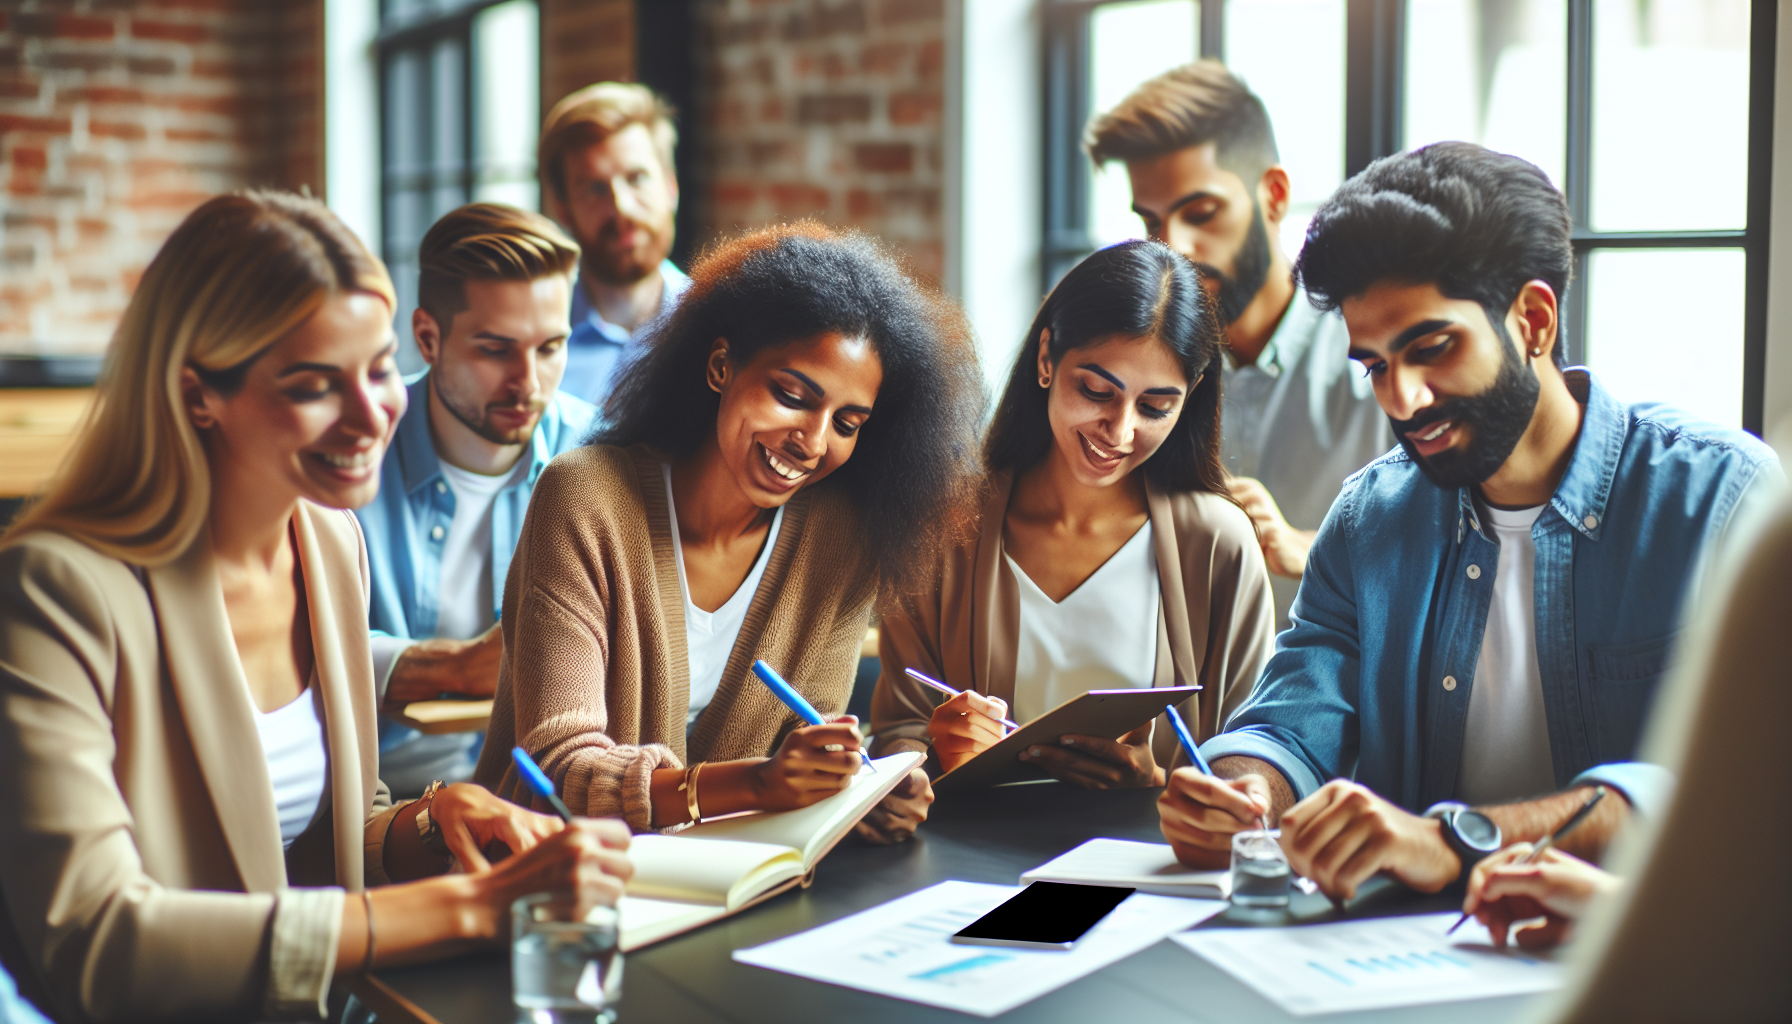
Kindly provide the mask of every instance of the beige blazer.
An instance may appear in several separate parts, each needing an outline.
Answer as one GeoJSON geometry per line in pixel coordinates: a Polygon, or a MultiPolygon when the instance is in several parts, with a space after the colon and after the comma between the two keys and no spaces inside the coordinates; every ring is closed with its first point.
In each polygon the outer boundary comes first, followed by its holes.
{"type": "Polygon", "coordinates": [[[1729,553],[1725,582],[1706,591],[1713,598],[1688,630],[1680,668],[1658,699],[1643,751],[1646,759],[1675,769],[1680,779],[1666,812],[1632,823],[1605,865],[1626,880],[1627,891],[1593,910],[1570,949],[1569,983],[1539,1009],[1536,1019],[1565,1024],[1645,1024],[1649,1022],[1781,1022],[1792,1019],[1792,817],[1788,816],[1787,786],[1792,784],[1792,582],[1792,507],[1783,506],[1755,543],[1729,553]]]}
{"type": "MultiPolygon", "coordinates": [[[[1244,512],[1223,496],[1201,492],[1166,494],[1148,485],[1147,498],[1161,589],[1154,687],[1200,685],[1203,689],[1179,708],[1199,741],[1221,729],[1227,716],[1249,695],[1273,648],[1275,614],[1268,576],[1255,531],[1244,512]]],[[[991,475],[976,534],[947,554],[936,588],[880,609],[880,675],[872,706],[872,727],[878,752],[930,748],[927,726],[933,710],[945,698],[908,678],[903,671],[910,666],[960,689],[969,689],[1013,703],[1019,630],[1019,590],[1004,554],[1004,523],[1013,478],[1006,472],[991,475]]],[[[1177,746],[1173,732],[1161,721],[1152,740],[1158,764],[1167,766],[1177,746]]]]}
{"type": "Polygon", "coordinates": [[[145,570],[106,556],[65,535],[36,532],[0,552],[0,780],[0,958],[34,1000],[65,1021],[181,1021],[311,1017],[322,1013],[334,965],[344,891],[289,886],[342,886],[351,891],[383,881],[380,843],[391,817],[390,799],[377,778],[375,703],[366,621],[367,561],[353,514],[302,504],[292,522],[311,620],[318,687],[331,774],[318,816],[285,852],[247,683],[236,652],[207,536],[171,564],[145,570]]]}

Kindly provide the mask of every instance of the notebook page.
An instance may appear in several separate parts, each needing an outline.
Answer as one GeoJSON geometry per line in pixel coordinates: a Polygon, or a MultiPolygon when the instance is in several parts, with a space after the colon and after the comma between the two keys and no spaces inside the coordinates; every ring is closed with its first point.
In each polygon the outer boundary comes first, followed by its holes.
{"type": "Polygon", "coordinates": [[[803,866],[812,867],[816,858],[896,785],[925,756],[917,752],[903,752],[874,760],[875,771],[864,767],[844,791],[810,806],[792,811],[738,815],[694,826],[679,834],[679,838],[725,839],[787,846],[803,851],[803,866]]]}
{"type": "Polygon", "coordinates": [[[789,846],[690,837],[685,834],[670,836],[645,834],[633,836],[628,854],[636,870],[626,889],[628,896],[730,907],[737,902],[730,899],[739,884],[776,871],[783,864],[800,876],[802,869],[797,852],[789,846]]]}

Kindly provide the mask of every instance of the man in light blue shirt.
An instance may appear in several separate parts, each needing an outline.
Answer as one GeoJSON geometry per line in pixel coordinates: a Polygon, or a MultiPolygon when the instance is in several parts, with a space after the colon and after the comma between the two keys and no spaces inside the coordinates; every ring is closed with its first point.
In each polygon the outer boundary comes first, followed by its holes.
{"type": "Polygon", "coordinates": [[[1097,167],[1114,159],[1126,163],[1135,210],[1152,236],[1199,265],[1228,324],[1226,362],[1223,372],[1222,457],[1234,496],[1254,519],[1272,580],[1279,626],[1284,629],[1314,535],[1347,477],[1389,449],[1394,441],[1368,381],[1349,359],[1346,325],[1336,312],[1319,309],[1296,287],[1289,258],[1280,243],[1280,228],[1290,208],[1291,181],[1279,160],[1272,124],[1260,99],[1218,61],[1202,60],[1170,70],[1147,82],[1090,124],[1085,145],[1097,167]]]}
{"type": "Polygon", "coordinates": [[[538,167],[549,209],[581,246],[580,270],[572,301],[570,338],[562,390],[602,407],[614,385],[617,372],[629,360],[646,326],[671,309],[690,282],[667,258],[672,246],[679,193],[673,162],[676,134],[670,106],[645,86],[610,81],[580,89],[559,101],[545,119],[538,151],[538,167]]]}
{"type": "Polygon", "coordinates": [[[1279,823],[1291,865],[1335,898],[1349,898],[1367,877],[1384,870],[1420,891],[1440,890],[1505,841],[1537,841],[1567,821],[1602,783],[1609,795],[1561,847],[1594,859],[1630,813],[1660,807],[1672,782],[1660,767],[1634,762],[1646,717],[1672,652],[1683,609],[1717,541],[1777,492],[1784,478],[1772,451],[1751,435],[1702,423],[1661,404],[1624,405],[1583,368],[1565,368],[1557,315],[1572,263],[1567,202],[1540,170],[1522,160],[1464,143],[1444,143],[1378,161],[1340,189],[1313,219],[1298,271],[1317,301],[1342,310],[1354,357],[1365,366],[1401,446],[1350,478],[1317,535],[1287,630],[1252,695],[1201,749],[1216,775],[1177,770],[1160,803],[1164,832],[1187,863],[1220,865],[1231,836],[1263,816],[1279,823]]]}
{"type": "MultiPolygon", "coordinates": [[[[583,442],[596,425],[597,409],[557,390],[566,360],[568,292],[579,250],[545,216],[495,204],[472,204],[445,215],[426,235],[420,247],[419,303],[412,330],[429,369],[409,383],[409,407],[382,462],[380,488],[375,501],[357,511],[366,539],[371,575],[370,621],[375,669],[387,709],[441,696],[490,697],[495,690],[503,639],[496,624],[507,572],[535,482],[551,458],[583,442]]],[[[433,781],[456,782],[471,777],[482,733],[423,735],[391,719],[381,720],[380,774],[397,796],[417,796],[433,781]]]]}

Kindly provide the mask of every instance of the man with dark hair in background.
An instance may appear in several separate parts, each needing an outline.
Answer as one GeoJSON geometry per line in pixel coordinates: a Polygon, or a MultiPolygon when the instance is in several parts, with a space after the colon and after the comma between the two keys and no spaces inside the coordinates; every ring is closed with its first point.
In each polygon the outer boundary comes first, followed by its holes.
{"type": "MultiPolygon", "coordinates": [[[[567,307],[579,249],[544,216],[499,204],[476,203],[451,211],[429,229],[419,248],[419,304],[413,315],[413,335],[429,369],[408,383],[409,406],[382,461],[379,493],[357,513],[366,539],[371,580],[370,619],[375,676],[388,707],[443,696],[490,697],[495,691],[503,641],[496,623],[505,580],[535,481],[551,459],[582,442],[598,420],[595,407],[558,389],[567,360],[567,307]]],[[[480,733],[425,735],[391,719],[381,719],[379,771],[396,796],[417,796],[433,781],[458,782],[470,777],[479,752],[480,733]]]]}
{"type": "Polygon", "coordinates": [[[1633,807],[1646,813],[1668,796],[1665,770],[1633,761],[1652,700],[1669,658],[1685,601],[1715,543],[1784,480],[1772,451],[1750,435],[1697,422],[1665,405],[1620,403],[1586,368],[1565,368],[1558,315],[1573,263],[1567,202],[1535,165],[1467,143],[1442,143],[1380,160],[1343,186],[1312,220],[1296,273],[1319,304],[1343,312],[1353,357],[1362,363],[1401,446],[1350,477],[1314,543],[1288,630],[1252,695],[1203,749],[1215,776],[1177,770],[1159,803],[1164,831],[1186,863],[1225,864],[1231,834],[1277,816],[1292,867],[1340,899],[1381,870],[1424,892],[1441,890],[1506,841],[1536,841],[1567,821],[1601,784],[1611,793],[1561,847],[1595,859],[1633,807]]]}
{"type": "Polygon", "coordinates": [[[672,158],[677,140],[672,108],[648,87],[633,83],[605,82],[579,89],[560,100],[546,117],[538,148],[538,169],[549,210],[579,244],[582,254],[571,306],[572,332],[562,389],[602,408],[609,394],[618,366],[627,359],[645,326],[672,306],[690,282],[670,261],[679,191],[672,158]]]}
{"type": "Polygon", "coordinates": [[[1098,168],[1113,159],[1126,163],[1134,206],[1149,235],[1200,265],[1228,324],[1221,451],[1234,494],[1256,523],[1275,593],[1279,625],[1283,628],[1314,536],[1346,477],[1391,447],[1393,441],[1367,382],[1350,363],[1346,327],[1337,315],[1312,305],[1297,289],[1279,231],[1290,203],[1290,177],[1280,165],[1273,130],[1261,100],[1216,60],[1202,60],[1173,69],[1143,84],[1116,107],[1090,121],[1084,146],[1098,168]]]}

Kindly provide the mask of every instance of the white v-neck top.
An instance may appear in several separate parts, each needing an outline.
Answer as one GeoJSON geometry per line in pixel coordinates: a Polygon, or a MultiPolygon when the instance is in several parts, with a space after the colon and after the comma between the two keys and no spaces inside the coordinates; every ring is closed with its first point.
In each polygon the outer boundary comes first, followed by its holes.
{"type": "Polygon", "coordinates": [[[687,730],[713,699],[753,597],[757,590],[780,530],[783,507],[777,509],[759,554],[749,574],[731,597],[712,613],[698,608],[691,599],[682,552],[682,541],[678,526],[669,466],[662,464],[681,596],[683,602],[689,674],[690,705],[687,720],[687,730]]]}
{"type": "Polygon", "coordinates": [[[327,781],[328,765],[320,712],[316,702],[317,685],[309,685],[299,697],[284,706],[265,713],[255,708],[257,732],[264,752],[278,816],[283,846],[289,847],[315,817],[327,781]]]}
{"type": "Polygon", "coordinates": [[[1011,557],[1004,555],[1018,585],[1020,607],[1014,707],[1015,719],[1024,723],[1091,689],[1151,688],[1155,678],[1160,590],[1150,519],[1115,554],[1061,602],[1053,602],[1011,557]]]}

